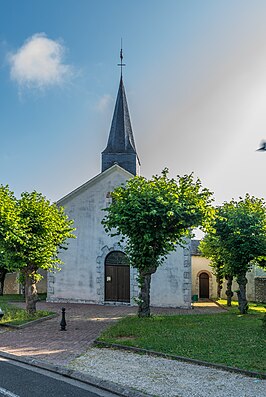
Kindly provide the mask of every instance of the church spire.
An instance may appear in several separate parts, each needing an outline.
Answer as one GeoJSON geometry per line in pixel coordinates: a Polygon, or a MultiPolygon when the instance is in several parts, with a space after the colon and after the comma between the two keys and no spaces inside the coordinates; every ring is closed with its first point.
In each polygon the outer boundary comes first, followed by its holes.
{"type": "Polygon", "coordinates": [[[116,163],[134,175],[136,175],[140,164],[136,150],[133,134],[129,113],[123,81],[122,71],[123,63],[123,55],[121,47],[120,56],[121,63],[117,65],[121,67],[121,74],[119,87],[109,136],[107,146],[102,153],[102,171],[104,171],[116,163]]]}

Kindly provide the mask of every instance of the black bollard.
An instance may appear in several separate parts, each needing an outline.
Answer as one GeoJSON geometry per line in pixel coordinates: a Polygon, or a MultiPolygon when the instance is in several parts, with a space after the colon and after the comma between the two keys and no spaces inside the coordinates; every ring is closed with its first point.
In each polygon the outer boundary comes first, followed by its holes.
{"type": "Polygon", "coordinates": [[[61,331],[66,331],[66,327],[65,312],[65,308],[62,308],[62,318],[60,323],[61,329],[61,331]]]}

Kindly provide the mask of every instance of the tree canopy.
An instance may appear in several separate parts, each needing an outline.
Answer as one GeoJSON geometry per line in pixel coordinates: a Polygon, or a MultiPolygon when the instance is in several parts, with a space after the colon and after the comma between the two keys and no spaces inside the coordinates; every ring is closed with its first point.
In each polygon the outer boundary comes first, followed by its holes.
{"type": "Polygon", "coordinates": [[[62,262],[58,256],[60,249],[67,249],[67,238],[73,238],[73,221],[69,220],[62,207],[57,208],[56,204],[51,204],[42,194],[35,192],[29,193],[25,192],[21,194],[21,198],[17,199],[7,186],[0,186],[0,232],[1,246],[8,258],[7,268],[12,271],[19,271],[25,285],[25,291],[27,308],[30,313],[36,311],[36,307],[37,293],[35,284],[41,277],[38,273],[38,269],[42,269],[50,271],[58,268],[62,262]]]}
{"type": "Polygon", "coordinates": [[[213,213],[212,203],[212,193],[207,189],[203,188],[199,179],[194,182],[193,175],[177,176],[176,180],[168,177],[168,170],[164,169],[161,176],[156,175],[149,180],[143,177],[137,176],[128,180],[125,185],[117,187],[112,193],[112,204],[106,209],[107,213],[103,221],[104,229],[112,235],[121,235],[121,241],[126,241],[126,251],[131,265],[139,270],[140,295],[139,300],[139,316],[150,315],[149,300],[150,278],[168,254],[176,248],[176,244],[183,244],[186,237],[192,236],[192,230],[200,225],[206,228],[213,213]]]}
{"type": "Polygon", "coordinates": [[[223,263],[223,273],[232,277],[236,277],[239,287],[238,296],[240,313],[245,313],[248,308],[246,297],[246,273],[251,267],[254,262],[259,261],[262,267],[266,256],[266,205],[263,199],[259,199],[246,194],[245,198],[240,198],[239,201],[233,200],[226,202],[221,206],[217,208],[216,215],[213,225],[213,231],[208,233],[201,245],[201,251],[214,262],[220,259],[223,263]]]}

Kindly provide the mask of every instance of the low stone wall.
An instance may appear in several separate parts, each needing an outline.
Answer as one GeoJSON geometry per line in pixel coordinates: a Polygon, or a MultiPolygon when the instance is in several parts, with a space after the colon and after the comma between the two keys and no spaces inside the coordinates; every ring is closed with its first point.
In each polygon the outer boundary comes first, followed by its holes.
{"type": "Polygon", "coordinates": [[[255,285],[255,301],[257,302],[266,303],[266,277],[255,277],[254,281],[255,285]]]}
{"type": "MultiPolygon", "coordinates": [[[[4,287],[4,294],[19,294],[22,292],[22,288],[20,284],[19,284],[17,280],[18,276],[18,273],[14,272],[12,273],[7,273],[5,280],[4,287]]],[[[38,293],[46,293],[47,291],[47,272],[43,270],[38,271],[43,277],[43,278],[37,285],[37,289],[38,293]]]]}
{"type": "Polygon", "coordinates": [[[5,278],[4,289],[4,294],[18,294],[20,293],[19,289],[20,291],[19,285],[17,281],[17,273],[7,273],[5,278]]]}

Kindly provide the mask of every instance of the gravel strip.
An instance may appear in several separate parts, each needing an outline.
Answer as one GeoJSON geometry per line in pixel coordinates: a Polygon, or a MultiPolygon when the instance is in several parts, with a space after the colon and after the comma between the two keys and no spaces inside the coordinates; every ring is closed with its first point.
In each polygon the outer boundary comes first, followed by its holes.
{"type": "Polygon", "coordinates": [[[228,397],[228,395],[240,397],[265,397],[266,393],[266,380],[250,378],[245,376],[207,367],[180,362],[166,359],[109,349],[105,349],[91,348],[83,355],[73,361],[68,367],[88,374],[94,377],[107,381],[111,381],[123,386],[130,387],[157,397],[228,397]]]}

